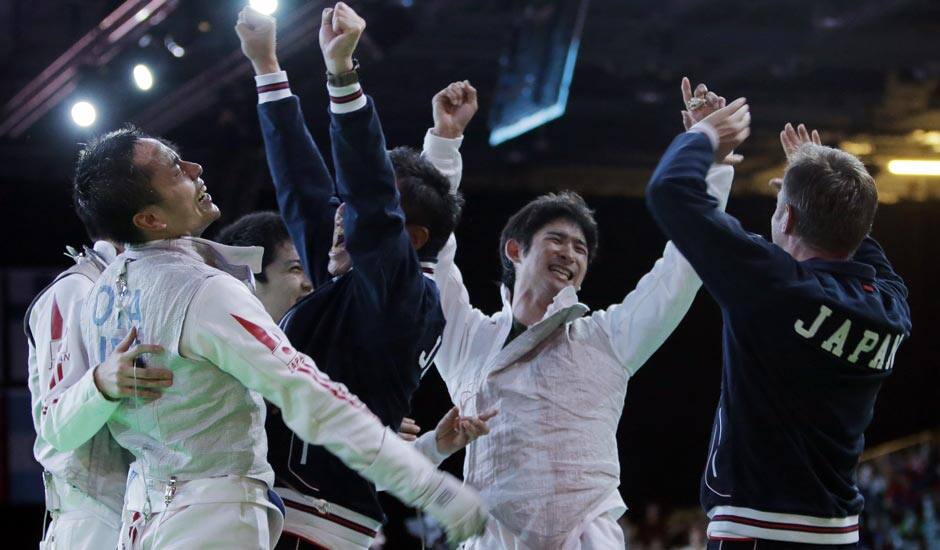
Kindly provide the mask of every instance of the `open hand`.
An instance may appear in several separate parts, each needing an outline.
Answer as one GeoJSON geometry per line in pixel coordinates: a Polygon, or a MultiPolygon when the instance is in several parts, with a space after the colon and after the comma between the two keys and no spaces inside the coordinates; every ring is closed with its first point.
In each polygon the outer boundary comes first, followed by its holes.
{"type": "Polygon", "coordinates": [[[434,123],[433,134],[444,138],[456,138],[461,136],[478,109],[477,91],[467,80],[454,82],[433,96],[432,101],[432,111],[434,123]]]}
{"type": "Polygon", "coordinates": [[[733,102],[702,119],[700,123],[710,125],[717,133],[719,140],[715,155],[715,162],[724,162],[734,149],[746,140],[750,133],[750,123],[751,119],[748,106],[745,98],[738,98],[733,102]]]}
{"type": "Polygon", "coordinates": [[[280,71],[276,55],[276,20],[272,17],[260,13],[250,7],[245,7],[239,13],[235,30],[240,40],[242,51],[252,64],[256,74],[267,74],[280,71]]]}
{"type": "MultiPolygon", "coordinates": [[[[718,110],[726,107],[726,99],[709,90],[704,83],[698,84],[693,92],[690,81],[687,77],[683,77],[680,86],[685,108],[681,113],[684,127],[687,132],[692,126],[718,110]]],[[[721,161],[722,164],[733,165],[740,163],[744,157],[732,152],[721,161]]]]}
{"type": "Polygon", "coordinates": [[[159,345],[142,344],[132,345],[137,337],[137,330],[134,326],[107,358],[95,368],[93,376],[96,386],[109,399],[137,397],[150,400],[160,398],[164,389],[172,385],[173,373],[167,369],[151,367],[143,368],[135,368],[135,361],[145,354],[159,354],[165,350],[159,345]]]}
{"type": "Polygon", "coordinates": [[[319,42],[328,73],[336,75],[351,71],[354,67],[352,57],[361,36],[366,26],[365,20],[356,13],[353,9],[343,2],[339,2],[332,8],[326,8],[322,13],[321,25],[319,33],[319,42]]]}
{"type": "Polygon", "coordinates": [[[449,455],[465,447],[472,441],[481,436],[489,433],[487,422],[499,412],[494,410],[483,413],[476,417],[464,417],[459,415],[458,407],[452,407],[440,421],[435,429],[435,437],[438,451],[443,454],[449,455]]]}
{"type": "Polygon", "coordinates": [[[795,129],[791,123],[787,123],[784,128],[780,133],[780,141],[788,161],[790,160],[803,144],[812,144],[821,145],[821,139],[818,131],[814,129],[810,132],[804,124],[800,124],[795,129]]]}

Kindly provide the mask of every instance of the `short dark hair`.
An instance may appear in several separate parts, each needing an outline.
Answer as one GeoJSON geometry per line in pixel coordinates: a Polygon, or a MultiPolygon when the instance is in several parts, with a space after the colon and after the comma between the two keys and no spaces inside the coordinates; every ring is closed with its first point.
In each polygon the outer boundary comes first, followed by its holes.
{"type": "Polygon", "coordinates": [[[150,182],[151,175],[146,168],[137,166],[133,161],[135,145],[141,140],[151,137],[132,125],[127,126],[94,138],[79,151],[73,183],[73,201],[76,212],[94,238],[102,238],[121,243],[139,243],[145,240],[144,234],[133,224],[133,215],[147,206],[159,203],[161,198],[150,182]]]}
{"type": "Polygon", "coordinates": [[[246,214],[221,230],[216,240],[223,244],[235,246],[260,246],[264,248],[262,263],[262,272],[255,276],[257,280],[263,283],[267,282],[264,270],[274,260],[277,248],[282,245],[291,241],[285,225],[279,214],[273,211],[263,211],[246,214]]]}
{"type": "Polygon", "coordinates": [[[841,150],[814,144],[808,144],[801,147],[789,163],[781,190],[782,197],[795,211],[795,221],[794,232],[810,246],[826,252],[843,255],[851,255],[871,230],[877,208],[878,196],[874,180],[858,158],[841,150]]]}
{"type": "Polygon", "coordinates": [[[564,191],[560,193],[549,193],[535,198],[510,217],[501,233],[499,253],[502,265],[502,283],[512,291],[515,283],[515,267],[505,253],[506,244],[511,238],[521,244],[523,252],[528,252],[536,233],[545,226],[558,219],[568,220],[579,226],[584,234],[588,251],[588,266],[595,259],[598,248],[598,228],[592,211],[578,193],[571,191],[564,191]]]}
{"type": "Polygon", "coordinates": [[[414,149],[407,147],[398,147],[388,152],[393,165],[402,208],[406,218],[406,223],[427,227],[429,234],[428,240],[419,252],[422,257],[436,256],[440,251],[459,222],[464,201],[462,195],[456,191],[452,192],[449,181],[433,164],[414,149]]]}

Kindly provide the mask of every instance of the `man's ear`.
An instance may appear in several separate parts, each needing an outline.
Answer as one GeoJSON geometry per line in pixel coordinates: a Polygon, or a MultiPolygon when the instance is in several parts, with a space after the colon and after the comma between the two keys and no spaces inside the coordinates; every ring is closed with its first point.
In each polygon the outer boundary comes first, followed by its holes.
{"type": "Polygon", "coordinates": [[[782,221],[782,232],[788,235],[792,235],[795,227],[796,217],[796,212],[793,206],[786,203],[783,215],[784,217],[782,221]]]}
{"type": "Polygon", "coordinates": [[[429,238],[429,231],[427,227],[418,225],[406,224],[406,230],[408,231],[411,243],[415,250],[420,250],[427,242],[429,238]]]}
{"type": "Polygon", "coordinates": [[[155,205],[149,205],[135,214],[132,219],[133,222],[136,227],[147,234],[152,234],[161,232],[166,230],[168,224],[164,221],[159,208],[155,205]]]}
{"type": "Polygon", "coordinates": [[[522,247],[519,242],[514,239],[508,239],[505,246],[504,251],[505,256],[514,264],[521,262],[523,253],[522,251],[522,247]]]}

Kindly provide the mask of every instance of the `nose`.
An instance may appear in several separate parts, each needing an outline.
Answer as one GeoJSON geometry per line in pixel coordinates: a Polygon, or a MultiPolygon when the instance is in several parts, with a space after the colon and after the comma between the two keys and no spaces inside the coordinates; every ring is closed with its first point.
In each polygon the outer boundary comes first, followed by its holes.
{"type": "Polygon", "coordinates": [[[183,166],[184,170],[190,178],[195,179],[199,177],[203,173],[203,169],[201,165],[197,163],[186,161],[182,161],[183,166]]]}
{"type": "Polygon", "coordinates": [[[304,295],[311,293],[313,290],[313,286],[310,280],[305,276],[301,282],[301,289],[304,295]]]}

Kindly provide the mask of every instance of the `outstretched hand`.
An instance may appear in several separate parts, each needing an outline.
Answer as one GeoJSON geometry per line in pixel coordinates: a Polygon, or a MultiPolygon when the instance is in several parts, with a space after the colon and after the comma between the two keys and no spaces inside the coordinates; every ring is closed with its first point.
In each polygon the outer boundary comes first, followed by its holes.
{"type": "Polygon", "coordinates": [[[499,412],[495,410],[485,412],[476,417],[466,417],[460,416],[458,407],[452,407],[440,421],[435,429],[435,436],[438,452],[449,455],[465,447],[471,442],[481,436],[489,433],[487,422],[499,412]]]}
{"type": "Polygon", "coordinates": [[[718,136],[718,145],[715,152],[715,162],[723,162],[735,148],[745,141],[750,134],[750,123],[751,119],[748,106],[745,98],[738,98],[733,102],[704,118],[700,122],[711,126],[716,132],[718,136]]]}
{"type": "Polygon", "coordinates": [[[135,368],[135,361],[145,354],[159,354],[165,350],[159,345],[142,344],[132,345],[137,337],[137,328],[133,327],[130,331],[105,360],[95,368],[93,375],[96,386],[107,398],[114,399],[137,397],[150,400],[160,398],[164,390],[172,385],[173,373],[169,369],[151,367],[145,368],[135,368]]]}
{"type": "MultiPolygon", "coordinates": [[[[800,124],[795,129],[791,123],[787,123],[784,128],[780,133],[780,141],[788,162],[792,160],[799,148],[806,144],[811,144],[821,145],[820,133],[816,130],[809,131],[804,124],[800,124]]],[[[783,178],[776,177],[769,180],[769,185],[779,191],[782,187],[783,183],[783,178]]]]}
{"type": "Polygon", "coordinates": [[[354,67],[352,57],[361,36],[366,26],[365,20],[356,13],[353,9],[343,2],[339,2],[332,8],[323,9],[319,37],[319,41],[325,64],[328,72],[335,75],[351,71],[354,67]]]}
{"type": "Polygon", "coordinates": [[[280,71],[276,53],[276,21],[273,17],[265,15],[249,7],[245,7],[239,13],[235,29],[240,41],[242,51],[252,64],[256,74],[267,74],[280,71]]]}
{"type": "Polygon", "coordinates": [[[432,101],[432,111],[434,123],[433,134],[444,138],[456,138],[461,136],[478,109],[477,91],[467,80],[454,82],[433,96],[432,101]]]}
{"type": "Polygon", "coordinates": [[[780,141],[788,161],[790,161],[799,148],[805,144],[812,144],[821,145],[821,139],[818,131],[814,129],[810,132],[804,124],[800,124],[795,129],[791,123],[787,123],[784,128],[780,133],[780,141]]]}
{"type": "MultiPolygon", "coordinates": [[[[687,77],[683,77],[680,86],[685,109],[681,111],[683,125],[686,131],[690,130],[694,125],[717,111],[726,107],[726,99],[709,90],[704,83],[699,83],[693,92],[690,81],[687,77]]],[[[723,164],[732,165],[738,164],[743,160],[743,156],[731,152],[719,162],[723,164]]]]}

